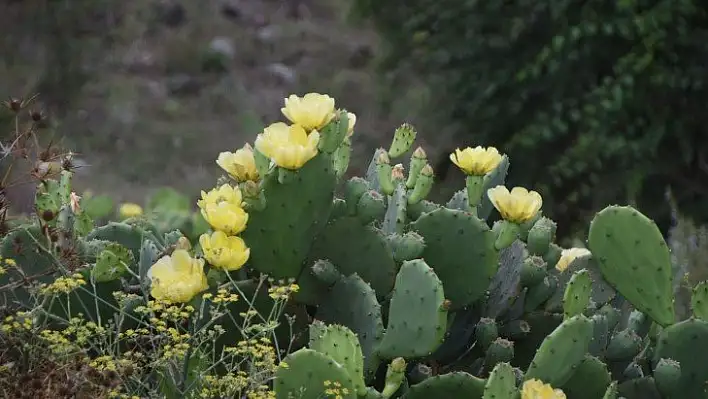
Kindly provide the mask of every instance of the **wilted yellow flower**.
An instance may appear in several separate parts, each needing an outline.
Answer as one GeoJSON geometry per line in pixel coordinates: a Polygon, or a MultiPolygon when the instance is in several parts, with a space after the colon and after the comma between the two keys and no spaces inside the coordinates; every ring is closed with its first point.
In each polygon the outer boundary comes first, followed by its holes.
{"type": "Polygon", "coordinates": [[[250,250],[242,239],[236,236],[228,236],[224,233],[220,231],[216,231],[210,235],[208,234],[201,234],[199,241],[205,258],[214,267],[228,271],[240,269],[246,262],[250,255],[250,250]]]}
{"type": "Polygon", "coordinates": [[[356,115],[353,113],[349,112],[347,113],[348,119],[348,130],[347,135],[348,137],[352,135],[354,131],[354,129],[356,122],[356,115]]]}
{"type": "Polygon", "coordinates": [[[125,203],[120,206],[119,210],[119,214],[121,218],[125,219],[139,216],[143,214],[143,210],[141,206],[137,204],[133,203],[125,203]]]}
{"type": "Polygon", "coordinates": [[[500,213],[503,219],[515,223],[520,224],[528,221],[534,218],[542,206],[542,198],[538,192],[530,191],[522,187],[515,187],[510,191],[504,186],[500,185],[487,191],[487,195],[494,206],[500,213]]]}
{"type": "Polygon", "coordinates": [[[71,192],[70,195],[70,207],[73,213],[77,214],[81,212],[80,204],[81,196],[77,195],[75,192],[71,192]]]}
{"type": "Polygon", "coordinates": [[[151,282],[151,295],[158,300],[175,303],[184,303],[188,302],[197,294],[207,289],[208,287],[206,275],[204,272],[204,260],[192,258],[186,250],[177,249],[170,255],[162,257],[153,265],[149,269],[147,275],[151,282]]]}
{"type": "Polygon", "coordinates": [[[201,198],[197,203],[205,220],[216,230],[222,231],[228,235],[234,235],[243,231],[246,227],[248,219],[248,215],[242,207],[242,195],[239,189],[226,184],[212,190],[207,193],[202,191],[201,198]]]}
{"type": "Polygon", "coordinates": [[[233,152],[221,152],[218,157],[216,163],[231,176],[240,182],[245,181],[257,181],[259,177],[252,148],[248,143],[243,147],[233,152]]]}
{"type": "Polygon", "coordinates": [[[588,249],[584,248],[571,248],[562,250],[560,259],[555,266],[556,269],[561,272],[565,271],[572,262],[576,259],[584,256],[591,255],[591,253],[588,249]]]}
{"type": "Polygon", "coordinates": [[[285,99],[285,107],[281,108],[281,112],[293,123],[301,126],[308,132],[312,130],[319,129],[329,123],[335,115],[335,100],[329,96],[316,93],[307,93],[303,98],[296,95],[292,95],[285,99]]]}
{"type": "Polygon", "coordinates": [[[300,125],[293,125],[289,126],[281,122],[277,122],[264,129],[263,133],[259,134],[255,142],[256,148],[263,154],[269,158],[277,165],[283,168],[294,170],[300,168],[308,161],[317,155],[317,148],[320,136],[316,130],[311,131],[309,135],[306,132],[300,125]]]}
{"type": "Polygon", "coordinates": [[[522,386],[521,399],[566,399],[566,396],[561,389],[555,389],[548,384],[544,384],[541,380],[534,379],[526,380],[522,386]]]}
{"type": "Polygon", "coordinates": [[[502,156],[496,148],[492,147],[485,148],[480,146],[474,148],[468,147],[462,150],[457,148],[454,153],[450,153],[450,160],[464,172],[469,175],[483,176],[495,169],[502,159],[502,156]]]}

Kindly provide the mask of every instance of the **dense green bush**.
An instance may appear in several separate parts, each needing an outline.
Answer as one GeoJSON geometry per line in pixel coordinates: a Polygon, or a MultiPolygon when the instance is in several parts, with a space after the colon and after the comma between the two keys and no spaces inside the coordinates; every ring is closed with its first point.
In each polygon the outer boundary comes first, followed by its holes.
{"type": "Polygon", "coordinates": [[[502,147],[519,166],[509,184],[537,184],[535,188],[544,196],[544,207],[565,229],[558,234],[570,234],[598,207],[609,202],[635,202],[660,224],[665,234],[672,218],[663,194],[669,186],[682,212],[701,223],[708,221],[708,214],[700,206],[708,186],[707,140],[702,128],[706,125],[706,91],[704,63],[708,54],[708,21],[706,5],[693,0],[587,1],[443,1],[421,0],[389,1],[355,0],[354,14],[372,21],[388,46],[381,66],[388,71],[411,67],[419,76],[425,76],[439,95],[437,117],[454,123],[458,138],[467,142],[502,147]]]}

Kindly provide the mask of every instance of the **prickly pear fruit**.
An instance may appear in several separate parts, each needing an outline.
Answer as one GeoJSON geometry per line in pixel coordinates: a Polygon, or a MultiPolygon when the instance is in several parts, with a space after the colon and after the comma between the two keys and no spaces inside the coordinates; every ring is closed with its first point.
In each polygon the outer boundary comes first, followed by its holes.
{"type": "Polygon", "coordinates": [[[564,316],[566,319],[584,312],[587,308],[590,302],[590,298],[592,281],[587,270],[583,269],[573,274],[565,290],[563,301],[564,316]]]}
{"type": "Polygon", "coordinates": [[[691,299],[691,303],[693,314],[698,318],[703,320],[708,321],[708,281],[704,281],[697,284],[693,289],[691,299]]]}
{"type": "Polygon", "coordinates": [[[514,399],[517,392],[515,382],[515,377],[513,369],[509,363],[497,363],[487,379],[482,399],[514,399]]]}
{"type": "Polygon", "coordinates": [[[384,388],[381,393],[383,398],[389,398],[396,393],[405,379],[406,363],[402,356],[395,359],[388,365],[385,380],[384,388]]]}
{"type": "Polygon", "coordinates": [[[572,375],[576,368],[584,359],[593,334],[593,324],[590,319],[582,315],[577,315],[563,321],[553,332],[546,337],[537,351],[531,363],[525,376],[526,380],[535,378],[543,381],[553,386],[563,386],[572,375]]]}
{"type": "Polygon", "coordinates": [[[426,356],[432,352],[442,343],[446,330],[449,302],[445,298],[442,284],[431,268],[422,260],[405,261],[397,274],[395,286],[389,307],[388,325],[382,341],[378,349],[379,355],[384,358],[406,357],[410,358],[426,356]]]}
{"type": "Polygon", "coordinates": [[[380,187],[381,192],[386,195],[390,195],[394,193],[395,187],[391,174],[392,172],[392,167],[390,163],[390,159],[388,153],[384,151],[384,152],[379,153],[378,157],[376,160],[376,166],[377,180],[380,187]]]}
{"type": "Polygon", "coordinates": [[[483,395],[486,381],[464,372],[454,372],[431,377],[418,384],[411,386],[404,398],[408,399],[454,398],[481,398],[483,395]]]}
{"type": "Polygon", "coordinates": [[[642,339],[634,331],[627,329],[615,333],[611,338],[606,350],[606,358],[611,361],[619,361],[632,359],[635,356],[641,351],[642,339]]]}
{"type": "Polygon", "coordinates": [[[490,365],[497,364],[503,362],[510,362],[514,357],[514,342],[501,338],[497,338],[488,348],[485,355],[485,364],[490,365]]]}
{"type": "Polygon", "coordinates": [[[499,337],[497,325],[495,320],[490,318],[481,318],[477,324],[475,328],[475,336],[477,344],[481,347],[481,349],[485,350],[499,337]]]}
{"type": "Polygon", "coordinates": [[[284,362],[288,367],[279,367],[275,374],[274,389],[277,399],[286,399],[292,397],[307,399],[318,399],[324,396],[324,391],[336,383],[342,398],[352,399],[356,397],[356,393],[352,378],[344,367],[328,356],[312,349],[301,349],[285,357],[284,362]]]}
{"type": "Polygon", "coordinates": [[[703,398],[705,394],[705,389],[708,378],[708,369],[705,365],[705,356],[699,355],[708,352],[708,322],[697,319],[689,319],[664,328],[659,335],[654,353],[654,363],[658,365],[659,359],[671,359],[680,363],[681,375],[676,391],[680,393],[682,398],[703,398]]]}
{"type": "Polygon", "coordinates": [[[524,263],[521,272],[521,277],[520,284],[525,287],[530,287],[541,282],[546,275],[546,264],[542,257],[533,255],[524,259],[524,263]]]}
{"type": "Polygon", "coordinates": [[[427,160],[427,156],[424,150],[419,146],[413,153],[411,157],[409,168],[409,174],[405,184],[406,188],[413,189],[420,173],[424,166],[428,164],[427,160]]]}
{"type": "Polygon", "coordinates": [[[655,223],[632,207],[609,206],[597,214],[591,223],[588,239],[589,247],[598,263],[604,278],[636,308],[646,314],[659,324],[666,327],[676,321],[673,303],[672,272],[671,259],[668,247],[655,223]]]}
{"type": "Polygon", "coordinates": [[[527,241],[527,248],[530,254],[540,256],[545,255],[548,251],[549,247],[555,236],[557,225],[550,219],[545,217],[541,217],[528,232],[527,241]]]}
{"type": "Polygon", "coordinates": [[[344,277],[329,260],[318,260],[313,264],[312,269],[313,275],[319,280],[328,286],[330,286],[334,284],[338,281],[344,277]]]}
{"type": "Polygon", "coordinates": [[[368,224],[383,217],[386,211],[386,205],[383,196],[376,191],[370,190],[367,191],[361,196],[357,205],[356,214],[363,224],[368,224]]]}
{"type": "Polygon", "coordinates": [[[423,237],[413,231],[402,234],[397,234],[397,233],[387,236],[387,239],[393,253],[394,261],[401,262],[415,259],[421,256],[425,247],[425,243],[423,237]]]}
{"type": "Polygon", "coordinates": [[[548,250],[544,256],[543,254],[543,258],[546,263],[548,268],[554,268],[560,259],[563,249],[555,243],[551,243],[548,250]]]}
{"type": "Polygon", "coordinates": [[[352,380],[353,387],[359,395],[365,394],[366,386],[364,381],[363,364],[363,357],[359,341],[355,334],[349,328],[339,325],[335,325],[325,326],[322,322],[312,324],[310,331],[310,338],[309,347],[328,356],[343,367],[352,380]]]}
{"type": "Polygon", "coordinates": [[[653,374],[657,388],[664,396],[671,397],[679,392],[677,390],[681,377],[681,368],[679,363],[674,360],[661,358],[656,364],[653,371],[653,374]]]}
{"type": "Polygon", "coordinates": [[[354,215],[359,201],[365,192],[369,191],[369,183],[365,179],[358,177],[353,177],[344,183],[343,190],[343,196],[349,210],[349,215],[354,215]]]}
{"type": "Polygon", "coordinates": [[[413,126],[407,123],[405,123],[397,128],[394,134],[394,138],[388,152],[391,158],[396,158],[407,152],[413,144],[417,136],[417,132],[413,126]]]}
{"type": "Polygon", "coordinates": [[[430,165],[426,165],[420,172],[413,189],[410,193],[408,197],[407,204],[414,204],[418,203],[426,198],[430,192],[433,186],[434,180],[434,171],[430,165]]]}

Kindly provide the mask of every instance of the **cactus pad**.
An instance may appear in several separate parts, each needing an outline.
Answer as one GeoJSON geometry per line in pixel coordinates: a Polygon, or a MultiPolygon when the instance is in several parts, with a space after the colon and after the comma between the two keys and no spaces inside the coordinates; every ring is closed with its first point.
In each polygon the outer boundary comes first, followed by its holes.
{"type": "Polygon", "coordinates": [[[590,257],[583,257],[575,260],[571,263],[565,271],[561,272],[554,268],[549,270],[549,274],[555,276],[558,280],[558,289],[555,290],[554,294],[548,301],[545,306],[547,311],[562,311],[565,291],[570,280],[575,273],[581,270],[586,270],[589,276],[592,281],[590,293],[590,304],[594,306],[601,306],[607,303],[617,296],[614,288],[605,281],[600,271],[596,261],[590,257]]]}
{"type": "Polygon", "coordinates": [[[443,398],[481,398],[484,392],[486,381],[464,372],[453,372],[451,373],[430,377],[418,384],[411,386],[409,390],[403,397],[405,399],[420,399],[443,398]]]}
{"type": "Polygon", "coordinates": [[[629,207],[610,206],[597,214],[591,223],[588,240],[590,249],[598,263],[604,278],[620,292],[637,309],[645,313],[660,325],[665,326],[672,324],[675,319],[673,302],[671,258],[668,247],[660,231],[654,222],[633,208],[629,207]]]}
{"type": "Polygon", "coordinates": [[[344,367],[328,356],[311,349],[301,349],[285,357],[284,361],[289,367],[278,367],[274,383],[274,389],[277,399],[301,398],[306,399],[319,399],[325,396],[324,393],[327,388],[334,388],[339,383],[340,397],[353,399],[357,396],[352,379],[344,367]],[[348,393],[344,394],[344,389],[348,393]]]}
{"type": "Polygon", "coordinates": [[[392,297],[390,301],[388,323],[384,337],[378,349],[378,353],[384,358],[392,359],[396,357],[413,358],[429,355],[442,343],[446,330],[448,311],[442,284],[431,268],[422,260],[405,261],[398,273],[392,297]]]}
{"type": "Polygon", "coordinates": [[[310,327],[310,338],[309,347],[328,356],[345,368],[352,379],[354,388],[360,395],[366,391],[366,385],[364,381],[363,366],[363,357],[360,345],[357,337],[351,330],[344,326],[338,325],[323,326],[322,323],[313,323],[310,327]]]}
{"type": "Polygon", "coordinates": [[[469,213],[460,211],[441,208],[424,214],[412,225],[412,229],[416,231],[425,239],[426,245],[423,256],[427,263],[433,268],[443,284],[447,298],[452,302],[451,309],[456,310],[473,303],[484,295],[499,267],[499,252],[494,248],[495,236],[484,222],[469,213]]]}
{"type": "Polygon", "coordinates": [[[659,336],[654,353],[655,365],[661,358],[672,359],[680,363],[681,371],[681,377],[678,383],[677,392],[681,393],[680,397],[691,398],[703,398],[708,380],[708,370],[706,366],[705,357],[699,354],[708,353],[708,322],[696,319],[689,319],[665,328],[659,336]]]}
{"type": "Polygon", "coordinates": [[[495,318],[508,309],[513,300],[517,297],[521,278],[521,272],[523,267],[525,250],[522,241],[516,240],[512,245],[502,250],[500,254],[500,266],[498,271],[493,278],[488,290],[490,294],[486,302],[486,306],[484,312],[484,317],[495,318]]]}
{"type": "Polygon", "coordinates": [[[515,381],[515,374],[512,366],[508,363],[498,363],[491,372],[486,383],[482,399],[515,399],[517,392],[515,381]]]}
{"type": "Polygon", "coordinates": [[[96,228],[87,235],[87,240],[105,240],[117,243],[132,251],[134,259],[139,259],[141,246],[144,235],[144,230],[137,226],[126,223],[109,222],[107,225],[96,228]]]}
{"type": "Polygon", "coordinates": [[[47,283],[53,280],[51,272],[55,266],[51,255],[37,248],[37,242],[48,250],[51,250],[50,242],[42,233],[38,226],[22,226],[5,236],[0,244],[0,256],[4,259],[11,259],[15,261],[15,267],[3,265],[7,272],[0,276],[0,287],[9,284],[15,284],[15,288],[11,290],[3,290],[0,297],[0,306],[5,306],[15,302],[19,302],[27,306],[31,305],[29,301],[30,295],[22,283],[24,277],[33,277],[30,282],[47,283]]]}
{"type": "Polygon", "coordinates": [[[602,397],[611,383],[611,377],[606,365],[595,356],[586,355],[583,361],[579,364],[569,380],[561,388],[567,396],[571,398],[584,399],[596,399],[602,397]]]}
{"type": "Polygon", "coordinates": [[[694,316],[705,321],[708,321],[708,281],[704,281],[697,284],[693,289],[691,299],[691,305],[694,316]]]}
{"type": "Polygon", "coordinates": [[[567,318],[583,313],[590,303],[590,297],[592,281],[587,270],[583,269],[573,274],[566,287],[563,298],[563,305],[564,317],[567,318]]]}

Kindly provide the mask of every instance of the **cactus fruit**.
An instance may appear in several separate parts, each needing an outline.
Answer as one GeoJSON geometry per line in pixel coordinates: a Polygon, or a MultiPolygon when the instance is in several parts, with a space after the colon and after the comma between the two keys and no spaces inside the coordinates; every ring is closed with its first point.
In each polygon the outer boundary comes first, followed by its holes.
{"type": "Polygon", "coordinates": [[[323,152],[307,162],[301,169],[292,172],[294,183],[279,183],[277,173],[271,173],[264,176],[261,184],[266,201],[266,207],[263,211],[250,210],[248,224],[241,237],[247,242],[251,250],[249,264],[258,271],[277,279],[286,278],[295,278],[299,275],[314,238],[324,226],[329,214],[329,209],[332,203],[336,177],[334,173],[330,156],[323,152]]]}
{"type": "Polygon", "coordinates": [[[510,362],[514,357],[514,342],[501,338],[495,339],[486,351],[484,363],[491,366],[503,362],[510,362]]]}
{"type": "Polygon", "coordinates": [[[590,295],[592,282],[588,271],[584,269],[573,274],[565,290],[563,300],[563,307],[564,317],[567,319],[576,315],[583,313],[590,303],[590,295]]]}
{"type": "Polygon", "coordinates": [[[673,301],[671,260],[669,250],[658,228],[654,222],[633,208],[629,207],[610,206],[597,214],[591,223],[588,239],[589,247],[598,263],[604,278],[636,308],[646,314],[659,324],[665,326],[672,324],[675,319],[673,301]]]}
{"type": "Polygon", "coordinates": [[[322,282],[329,287],[333,285],[338,281],[344,277],[329,260],[317,260],[313,265],[311,269],[313,274],[318,280],[322,282]]]}
{"type": "Polygon", "coordinates": [[[499,336],[498,329],[495,320],[490,318],[481,318],[477,324],[475,328],[475,337],[477,345],[479,345],[481,349],[486,351],[489,347],[499,336]]]}
{"type": "Polygon", "coordinates": [[[708,322],[697,319],[688,319],[665,328],[659,335],[654,353],[654,362],[656,366],[661,359],[672,359],[680,364],[681,376],[675,391],[679,398],[705,398],[705,389],[708,379],[708,371],[703,354],[708,352],[708,322]]]}
{"type": "Polygon", "coordinates": [[[486,291],[499,266],[499,254],[494,247],[494,235],[485,223],[474,216],[465,212],[441,208],[424,214],[412,224],[411,228],[425,238],[426,246],[422,256],[435,271],[443,284],[447,298],[452,302],[452,310],[460,309],[472,303],[482,297],[486,291]]]}
{"type": "Polygon", "coordinates": [[[525,375],[525,379],[538,379],[554,386],[563,386],[570,378],[578,365],[583,361],[589,345],[592,339],[593,329],[593,324],[590,319],[582,315],[576,315],[564,321],[550,334],[546,337],[536,353],[525,375]]]}
{"type": "Polygon", "coordinates": [[[309,255],[315,259],[328,259],[344,275],[356,273],[373,287],[379,297],[383,297],[389,293],[393,287],[396,271],[396,264],[385,237],[381,231],[372,226],[362,225],[360,221],[353,217],[344,217],[329,223],[321,234],[316,238],[309,255]]]}
{"type": "Polygon", "coordinates": [[[517,393],[515,381],[515,375],[512,366],[508,363],[498,363],[491,372],[488,378],[484,389],[484,393],[481,399],[515,399],[517,393]]]}
{"type": "Polygon", "coordinates": [[[527,246],[529,253],[533,255],[542,256],[547,253],[551,242],[554,240],[557,227],[555,222],[550,219],[542,216],[540,219],[536,221],[529,231],[527,238],[527,246]]]}
{"type": "Polygon", "coordinates": [[[363,357],[360,345],[357,336],[349,329],[340,325],[334,325],[326,326],[320,322],[314,322],[310,327],[310,335],[309,348],[317,351],[326,355],[344,367],[348,374],[352,379],[352,383],[356,392],[360,395],[364,394],[366,390],[366,385],[364,381],[363,364],[363,357]]]}
{"type": "Polygon", "coordinates": [[[563,249],[555,243],[551,243],[548,250],[544,256],[543,254],[543,258],[546,263],[548,268],[554,268],[560,259],[563,249]]]}
{"type": "Polygon", "coordinates": [[[530,287],[541,282],[546,275],[546,263],[541,257],[533,255],[525,258],[522,267],[520,277],[520,284],[524,287],[530,287]]]}
{"type": "Polygon", "coordinates": [[[369,187],[369,183],[365,179],[358,177],[352,177],[343,184],[343,198],[347,205],[349,215],[352,216],[356,214],[358,203],[364,193],[370,190],[369,187]]]}
{"type": "Polygon", "coordinates": [[[509,308],[513,301],[517,298],[519,286],[524,260],[524,247],[523,243],[517,240],[510,246],[502,250],[500,254],[500,265],[498,271],[494,276],[488,290],[489,293],[483,313],[485,317],[496,318],[509,308]]]}
{"type": "Polygon", "coordinates": [[[407,204],[414,204],[418,203],[426,198],[429,194],[432,189],[434,181],[434,171],[430,165],[426,165],[420,172],[414,187],[410,192],[407,199],[407,204]]]}
{"type": "Polygon", "coordinates": [[[704,281],[697,284],[693,289],[691,299],[691,305],[694,316],[698,318],[703,320],[708,321],[708,281],[704,281]]]}
{"type": "Polygon", "coordinates": [[[381,314],[381,308],[371,287],[355,274],[337,281],[331,290],[329,295],[324,298],[317,311],[316,318],[327,323],[344,325],[354,332],[358,337],[364,357],[365,377],[370,378],[378,367],[379,361],[374,352],[383,335],[383,326],[381,314]]]}
{"type": "Polygon", "coordinates": [[[398,391],[405,379],[406,364],[405,359],[399,357],[391,361],[388,366],[385,378],[385,383],[381,395],[383,398],[388,399],[398,391]]]}
{"type": "Polygon", "coordinates": [[[613,361],[623,361],[632,359],[635,356],[641,351],[642,339],[634,331],[627,329],[615,333],[610,339],[606,352],[606,359],[613,361]]]}
{"type": "Polygon", "coordinates": [[[408,151],[413,144],[417,136],[417,132],[413,126],[407,123],[405,123],[397,128],[394,133],[394,137],[390,148],[388,152],[391,158],[395,158],[399,157],[408,151]]]}
{"type": "Polygon", "coordinates": [[[382,358],[392,359],[398,357],[414,358],[429,355],[441,344],[446,331],[448,307],[448,302],[445,298],[442,284],[431,268],[422,260],[405,261],[397,274],[395,286],[390,303],[387,329],[377,351],[382,358]]]}
{"type": "Polygon", "coordinates": [[[601,398],[611,383],[611,377],[606,365],[596,357],[590,355],[586,355],[583,361],[579,364],[569,380],[562,387],[563,392],[570,398],[579,399],[594,399],[601,398]]]}
{"type": "Polygon", "coordinates": [[[296,397],[304,399],[318,399],[323,397],[326,389],[330,387],[337,388],[342,398],[356,398],[356,393],[352,378],[348,374],[346,369],[328,356],[311,349],[301,349],[285,357],[284,361],[288,367],[279,367],[276,373],[274,384],[274,389],[277,399],[287,399],[291,397],[296,397]]]}
{"type": "Polygon", "coordinates": [[[403,399],[420,399],[443,398],[481,398],[484,392],[486,381],[464,372],[454,372],[435,376],[426,379],[421,383],[411,386],[403,399]]]}
{"type": "Polygon", "coordinates": [[[393,253],[394,260],[397,262],[402,262],[415,259],[420,257],[424,251],[425,245],[424,238],[414,231],[412,231],[402,234],[392,234],[387,236],[387,240],[393,253]]]}
{"type": "Polygon", "coordinates": [[[356,206],[356,214],[357,216],[363,224],[368,224],[374,221],[382,219],[386,212],[386,205],[383,196],[379,193],[370,189],[362,194],[356,206]]]}
{"type": "Polygon", "coordinates": [[[681,377],[681,368],[679,363],[671,359],[667,359],[661,358],[656,364],[653,371],[653,374],[657,388],[664,396],[671,397],[680,393],[678,390],[679,384],[681,377]]]}

